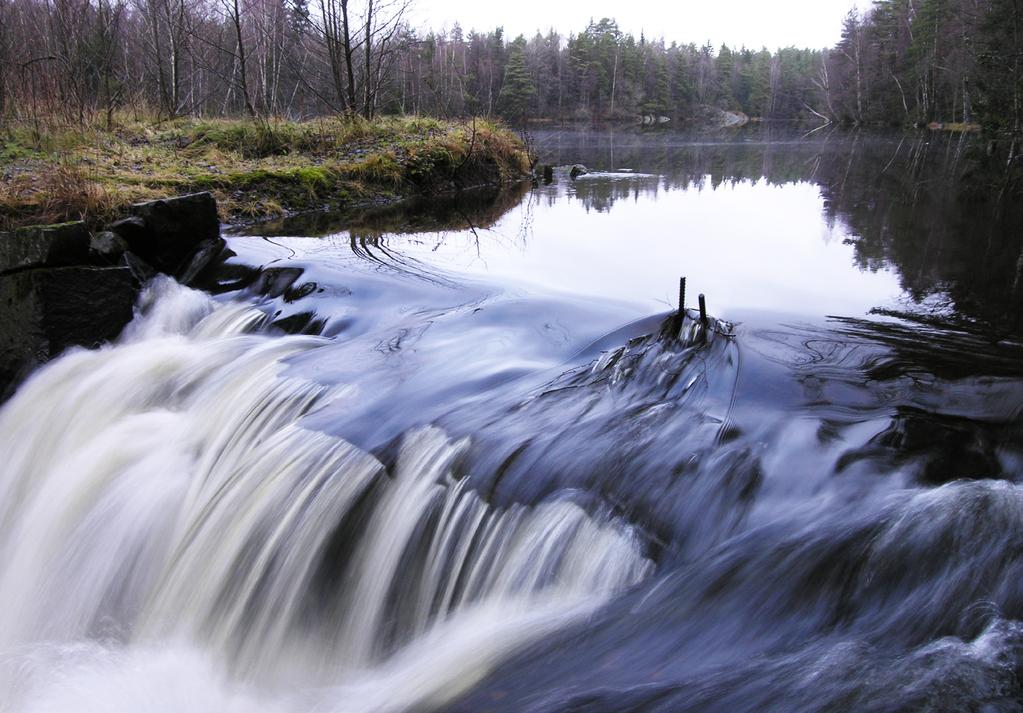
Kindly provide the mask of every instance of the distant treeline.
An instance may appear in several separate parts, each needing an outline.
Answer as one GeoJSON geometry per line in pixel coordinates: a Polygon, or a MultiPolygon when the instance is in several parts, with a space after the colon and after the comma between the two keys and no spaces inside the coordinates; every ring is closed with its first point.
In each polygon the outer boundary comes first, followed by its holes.
{"type": "MultiPolygon", "coordinates": [[[[726,109],[762,119],[861,124],[981,123],[993,129],[1019,132],[1023,82],[1020,61],[1023,44],[1023,0],[877,0],[866,14],[849,13],[837,47],[819,50],[787,48],[774,51],[673,43],[623,33],[613,20],[603,19],[568,37],[554,32],[509,40],[501,30],[422,32],[406,21],[407,0],[143,0],[0,0],[0,117],[21,119],[58,114],[72,121],[126,110],[172,117],[182,115],[234,115],[307,117],[327,113],[418,113],[442,116],[500,115],[515,122],[531,119],[599,121],[648,115],[687,119],[726,109]]],[[[686,28],[665,28],[665,34],[683,35],[686,28]]]]}

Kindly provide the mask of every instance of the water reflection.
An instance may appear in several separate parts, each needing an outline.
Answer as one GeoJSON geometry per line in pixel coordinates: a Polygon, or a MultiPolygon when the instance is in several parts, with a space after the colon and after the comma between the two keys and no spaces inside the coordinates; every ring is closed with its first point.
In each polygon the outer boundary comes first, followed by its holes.
{"type": "Polygon", "coordinates": [[[343,231],[360,240],[371,240],[388,234],[399,233],[403,234],[441,232],[449,230],[468,230],[489,228],[521,201],[530,187],[527,182],[497,188],[488,187],[440,196],[420,197],[387,206],[371,206],[353,213],[308,212],[261,224],[246,232],[268,237],[279,236],[326,236],[343,231]]]}
{"type": "MultiPolygon", "coordinates": [[[[1023,294],[1023,218],[1018,201],[1000,199],[1002,162],[984,153],[981,143],[969,137],[928,133],[881,135],[836,130],[804,136],[785,130],[753,127],[725,139],[664,133],[552,132],[538,137],[546,161],[580,161],[600,170],[630,169],[659,175],[658,181],[579,181],[571,186],[571,195],[589,210],[609,212],[616,202],[637,202],[641,193],[654,196],[676,190],[706,192],[744,185],[781,188],[807,183],[820,192],[826,234],[852,245],[855,265],[863,272],[893,271],[905,296],[898,308],[981,322],[1000,330],[1020,328],[1019,308],[1023,294]]],[[[755,206],[745,211],[752,229],[774,217],[755,206]]]]}
{"type": "Polygon", "coordinates": [[[733,310],[763,310],[804,316],[890,314],[982,323],[987,331],[1016,331],[1021,324],[1018,308],[1023,297],[1023,241],[1019,238],[1023,215],[1012,201],[998,201],[997,164],[967,138],[934,134],[880,135],[835,130],[808,135],[756,127],[722,137],[662,132],[546,131],[534,136],[542,164],[585,163],[592,172],[575,180],[559,169],[552,184],[470,192],[458,197],[434,197],[340,217],[315,214],[264,226],[260,233],[267,236],[330,235],[349,241],[358,253],[371,246],[455,271],[482,274],[511,285],[520,284],[627,303],[639,315],[673,306],[676,277],[687,274],[693,292],[707,292],[713,312],[726,316],[733,310]]]}

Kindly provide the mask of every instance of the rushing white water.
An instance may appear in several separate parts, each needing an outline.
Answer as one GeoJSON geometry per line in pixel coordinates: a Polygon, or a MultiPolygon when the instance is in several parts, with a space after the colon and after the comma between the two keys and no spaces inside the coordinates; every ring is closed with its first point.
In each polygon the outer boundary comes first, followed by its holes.
{"type": "Polygon", "coordinates": [[[531,508],[495,509],[465,487],[455,464],[467,443],[451,441],[434,427],[405,434],[393,469],[342,439],[302,428],[302,416],[339,397],[357,398],[353,387],[328,387],[289,376],[285,360],[325,344],[321,338],[256,334],[266,317],[250,305],[216,303],[207,296],[159,278],[145,291],[139,316],[118,344],[98,351],[71,352],[40,370],[0,412],[0,698],[0,710],[416,710],[443,703],[471,685],[516,648],[587,613],[648,574],[652,567],[632,530],[607,515],[591,515],[565,497],[531,508]]]}

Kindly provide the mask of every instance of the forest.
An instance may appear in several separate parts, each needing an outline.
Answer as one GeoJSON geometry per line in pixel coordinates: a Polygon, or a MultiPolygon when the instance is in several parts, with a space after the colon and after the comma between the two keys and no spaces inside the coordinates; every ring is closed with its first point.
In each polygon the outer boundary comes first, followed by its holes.
{"type": "MultiPolygon", "coordinates": [[[[160,118],[231,116],[306,118],[332,114],[423,114],[441,117],[498,116],[516,124],[532,121],[577,121],[695,119],[723,111],[741,112],[752,119],[853,124],[983,126],[992,131],[1019,133],[1021,104],[1020,56],[1023,45],[1023,0],[877,0],[867,12],[847,14],[838,45],[828,48],[757,48],[686,44],[622,32],[614,20],[604,18],[566,36],[552,30],[529,37],[507,38],[502,29],[429,31],[410,26],[410,0],[99,0],[0,0],[0,118],[9,123],[47,115],[78,123],[126,111],[160,118]]],[[[664,29],[666,35],[685,36],[685,27],[664,29]]]]}

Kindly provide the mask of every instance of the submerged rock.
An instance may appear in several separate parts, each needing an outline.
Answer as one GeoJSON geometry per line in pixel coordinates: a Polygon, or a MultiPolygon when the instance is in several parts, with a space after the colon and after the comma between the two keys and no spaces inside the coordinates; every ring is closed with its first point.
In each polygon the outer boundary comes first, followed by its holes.
{"type": "Polygon", "coordinates": [[[570,177],[574,179],[580,176],[588,174],[588,169],[584,165],[580,164],[576,164],[571,167],[570,173],[570,177]]]}

